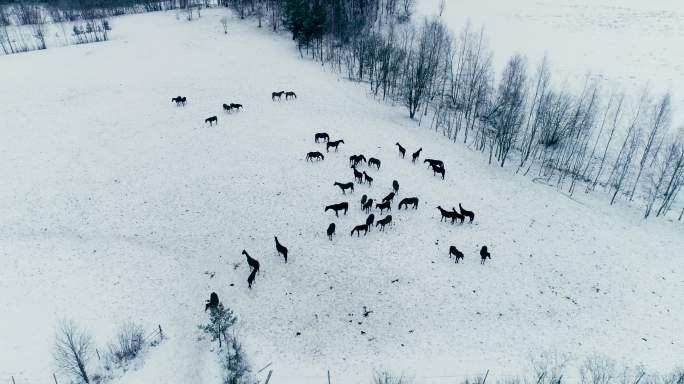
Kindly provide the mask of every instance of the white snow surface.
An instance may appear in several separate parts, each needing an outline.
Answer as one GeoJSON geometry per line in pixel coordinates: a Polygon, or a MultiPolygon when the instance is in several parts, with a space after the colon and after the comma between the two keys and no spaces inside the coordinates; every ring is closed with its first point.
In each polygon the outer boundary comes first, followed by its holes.
{"type": "MultiPolygon", "coordinates": [[[[600,78],[609,89],[624,92],[635,100],[647,85],[652,95],[672,91],[674,112],[673,122],[677,128],[684,123],[684,63],[681,59],[684,55],[684,2],[680,0],[476,0],[446,0],[446,6],[441,18],[457,35],[469,21],[475,30],[484,27],[488,42],[494,53],[494,66],[499,74],[512,54],[519,53],[526,55],[532,74],[546,53],[551,64],[553,80],[560,86],[581,87],[587,74],[600,78]]],[[[438,15],[440,0],[416,0],[416,18],[438,15]]]]}
{"type": "Polygon", "coordinates": [[[595,353],[660,371],[684,363],[681,319],[684,312],[684,273],[682,224],[663,220],[641,221],[639,209],[623,205],[609,207],[602,194],[567,196],[548,186],[486,164],[486,158],[409,121],[404,109],[374,101],[363,86],[351,83],[300,57],[287,37],[256,28],[253,23],[231,19],[229,35],[224,35],[219,21],[225,10],[211,10],[190,23],[169,12],[114,18],[113,41],[0,57],[0,253],[0,383],[14,376],[18,383],[46,382],[54,370],[51,354],[57,319],[69,318],[91,331],[101,350],[124,319],[134,319],[152,330],[160,323],[169,339],[147,352],[143,366],[120,379],[125,383],[216,383],[221,379],[218,362],[209,342],[200,340],[197,325],[206,320],[203,304],[213,290],[240,317],[236,329],[256,370],[272,361],[273,383],[321,383],[329,369],[335,383],[368,382],[374,369],[386,368],[412,376],[419,382],[445,382],[490,369],[493,377],[525,372],[529,356],[543,351],[567,352],[578,358],[595,353]],[[387,194],[394,178],[401,184],[399,198],[419,196],[419,210],[398,211],[393,204],[394,228],[351,239],[349,230],[366,219],[358,202],[363,193],[378,200],[387,194]],[[354,195],[344,196],[332,183],[353,181],[347,158],[357,152],[383,160],[380,171],[361,167],[376,179],[372,187],[357,185],[354,195]],[[422,146],[423,156],[446,161],[446,181],[435,178],[425,165],[399,158],[394,143],[399,141],[411,152],[422,146]],[[441,224],[436,206],[455,207],[460,202],[477,213],[474,224],[441,224]],[[324,131],[345,140],[336,154],[313,142],[313,133],[324,131]],[[247,288],[248,269],[242,248],[262,262],[253,290],[247,288]],[[297,91],[297,101],[272,102],[269,92],[283,89],[297,91]],[[349,200],[351,211],[337,219],[323,206],[349,200]],[[275,254],[274,234],[291,250],[288,264],[275,254]],[[466,254],[464,263],[454,264],[447,256],[449,245],[455,245],[466,254]],[[220,111],[222,102],[242,102],[245,111],[229,114],[220,111]],[[489,246],[493,259],[482,267],[477,252],[483,243],[489,246]],[[326,159],[318,163],[304,162],[306,151],[324,151],[326,159]],[[188,96],[188,106],[179,109],[169,101],[175,95],[188,96]],[[329,242],[324,232],[330,222],[337,222],[337,237],[329,242]],[[203,120],[218,114],[218,125],[207,127],[203,120]],[[365,319],[361,314],[363,305],[374,311],[365,319]]]}

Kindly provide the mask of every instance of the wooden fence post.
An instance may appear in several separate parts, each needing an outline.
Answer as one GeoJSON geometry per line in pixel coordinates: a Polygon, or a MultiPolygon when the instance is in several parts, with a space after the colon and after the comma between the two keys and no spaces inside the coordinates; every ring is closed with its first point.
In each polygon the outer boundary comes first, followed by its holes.
{"type": "Polygon", "coordinates": [[[99,351],[96,347],[96,353],[99,361],[100,359],[101,361],[100,353],[99,355],[99,351]]]}
{"type": "Polygon", "coordinates": [[[55,373],[53,371],[53,376],[55,384],[59,384],[58,383],[55,373]]]}
{"type": "Polygon", "coordinates": [[[273,370],[269,370],[269,372],[265,382],[265,384],[268,384],[272,374],[273,370]]]}
{"type": "Polygon", "coordinates": [[[540,384],[544,377],[546,372],[542,372],[542,373],[539,377],[538,382],[537,380],[537,384],[540,384]]]}
{"type": "Polygon", "coordinates": [[[14,384],[16,384],[15,380],[13,376],[11,376],[12,382],[14,384]]]}
{"type": "Polygon", "coordinates": [[[485,384],[486,381],[488,376],[489,370],[489,368],[486,372],[485,376],[481,384],[485,384]]]}
{"type": "Polygon", "coordinates": [[[159,325],[159,328],[160,340],[163,339],[163,333],[161,325],[159,325]]]}
{"type": "Polygon", "coordinates": [[[640,375],[635,382],[635,384],[638,384],[641,380],[645,374],[645,373],[643,370],[640,375]]]}
{"type": "Polygon", "coordinates": [[[327,374],[327,378],[328,384],[331,384],[330,372],[328,369],[327,374]]]}
{"type": "Polygon", "coordinates": [[[269,362],[268,364],[256,372],[259,373],[260,373],[266,369],[273,364],[271,363],[273,362],[269,362]]]}

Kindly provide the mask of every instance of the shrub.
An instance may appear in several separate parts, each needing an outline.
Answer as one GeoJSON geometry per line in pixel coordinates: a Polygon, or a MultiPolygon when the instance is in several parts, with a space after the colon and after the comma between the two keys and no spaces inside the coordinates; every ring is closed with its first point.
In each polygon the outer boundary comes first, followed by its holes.
{"type": "Polygon", "coordinates": [[[408,379],[403,376],[397,376],[390,372],[386,370],[378,371],[374,374],[373,380],[373,384],[410,384],[411,380],[408,379]]]}
{"type": "Polygon", "coordinates": [[[127,320],[120,328],[116,336],[115,341],[109,344],[109,353],[108,357],[115,367],[125,368],[128,363],[139,356],[146,344],[144,336],[144,330],[142,326],[127,320]]]}

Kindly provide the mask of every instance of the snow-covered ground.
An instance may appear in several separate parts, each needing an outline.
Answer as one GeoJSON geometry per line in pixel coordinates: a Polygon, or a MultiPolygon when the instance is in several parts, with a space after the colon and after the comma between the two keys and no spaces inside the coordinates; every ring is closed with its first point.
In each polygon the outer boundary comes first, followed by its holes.
{"type": "Polygon", "coordinates": [[[599,194],[570,198],[552,188],[486,164],[486,158],[410,122],[404,110],[378,103],[364,93],[366,89],[325,72],[318,64],[301,59],[287,37],[279,37],[248,22],[231,21],[229,34],[224,36],[219,20],[225,10],[214,10],[189,23],[170,12],[114,18],[113,41],[0,57],[0,241],[0,381],[14,375],[18,383],[36,383],[51,379],[53,334],[58,318],[70,318],[93,332],[101,348],[125,318],[142,322],[149,330],[161,323],[169,339],[147,354],[144,367],[125,376],[125,383],[216,383],[220,374],[215,356],[206,341],[198,341],[197,325],[205,320],[204,301],[212,290],[240,316],[237,328],[256,370],[272,362],[274,383],[321,383],[329,369],[335,383],[367,382],[373,369],[387,368],[413,375],[421,383],[450,382],[491,368],[491,377],[522,373],[530,355],[542,351],[568,352],[579,358],[594,353],[664,371],[684,362],[684,339],[681,332],[684,290],[683,225],[663,220],[641,221],[639,211],[626,207],[609,207],[599,194]],[[393,178],[401,184],[399,197],[419,196],[419,210],[393,211],[395,226],[388,231],[350,239],[349,230],[366,219],[357,202],[364,193],[377,199],[389,193],[393,178]],[[367,171],[375,180],[373,187],[359,186],[352,196],[343,196],[332,183],[353,181],[347,157],[359,153],[382,159],[382,169],[367,171]],[[394,143],[398,141],[412,151],[422,146],[424,157],[443,159],[448,172],[443,182],[421,165],[398,157],[394,143]],[[345,140],[338,153],[329,153],[321,163],[305,163],[305,153],[325,148],[313,142],[313,133],[323,131],[345,140]],[[474,224],[454,225],[440,223],[436,205],[450,207],[459,203],[477,212],[474,224]],[[248,270],[241,249],[260,260],[262,269],[251,291],[247,287],[248,270]],[[299,100],[271,102],[270,91],[295,89],[299,100]],[[349,200],[351,211],[338,219],[323,206],[349,200]],[[274,253],[274,234],[291,250],[288,265],[274,253]],[[465,263],[455,265],[446,255],[451,244],[465,252],[465,263]],[[223,102],[242,102],[245,111],[228,115],[219,108],[223,102]],[[492,261],[480,266],[477,252],[482,244],[490,246],[492,261]],[[188,96],[188,106],[178,109],[169,99],[177,94],[188,96]],[[337,237],[330,243],[324,231],[331,221],[337,222],[337,237]],[[208,128],[202,120],[216,114],[220,124],[208,128]],[[364,304],[374,312],[365,319],[361,314],[364,304]]]}
{"type": "MultiPolygon", "coordinates": [[[[582,80],[587,73],[602,77],[609,88],[625,91],[635,99],[647,83],[653,94],[672,90],[675,113],[674,122],[677,127],[684,123],[684,63],[681,59],[684,55],[684,2],[680,0],[519,0],[512,1],[491,0],[446,0],[446,6],[441,18],[458,34],[469,21],[476,30],[484,26],[493,54],[498,74],[508,58],[516,52],[526,55],[532,68],[536,67],[546,52],[550,61],[556,82],[574,87],[582,86],[582,80]]],[[[417,17],[438,14],[440,0],[417,0],[417,17]]]]}

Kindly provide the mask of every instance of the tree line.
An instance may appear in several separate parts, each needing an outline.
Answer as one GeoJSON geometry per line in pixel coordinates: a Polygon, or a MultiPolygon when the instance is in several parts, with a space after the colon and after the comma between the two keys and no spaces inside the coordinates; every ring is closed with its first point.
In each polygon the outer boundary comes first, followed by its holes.
{"type": "MultiPolygon", "coordinates": [[[[412,0],[230,0],[225,5],[234,7],[244,14],[256,9],[269,15],[274,30],[284,28],[290,32],[302,55],[319,61],[354,81],[365,83],[377,98],[404,105],[410,117],[451,139],[483,153],[492,165],[505,166],[572,195],[579,190],[589,193],[598,189],[607,192],[611,206],[621,199],[631,202],[636,200],[644,207],[644,217],[668,215],[676,205],[684,182],[684,129],[674,129],[672,122],[672,99],[669,93],[654,95],[645,87],[639,95],[628,95],[610,89],[597,78],[587,75],[577,86],[555,85],[549,60],[545,58],[532,68],[523,55],[516,54],[509,58],[500,73],[496,75],[485,32],[467,25],[456,36],[437,18],[426,19],[419,23],[407,23],[414,5],[412,0]]],[[[679,207],[675,215],[681,221],[684,207],[679,207]]]]}

